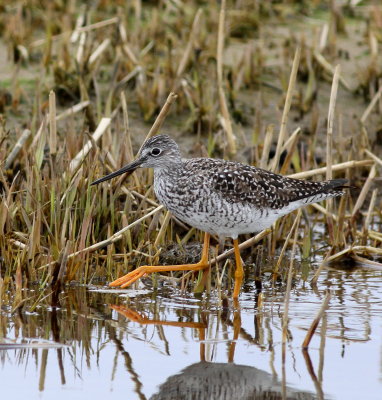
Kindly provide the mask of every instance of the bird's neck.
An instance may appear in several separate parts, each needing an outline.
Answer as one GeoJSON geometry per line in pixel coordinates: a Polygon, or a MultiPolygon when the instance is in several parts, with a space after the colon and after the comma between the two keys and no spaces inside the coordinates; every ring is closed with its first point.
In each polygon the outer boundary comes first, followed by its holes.
{"type": "Polygon", "coordinates": [[[179,176],[183,167],[183,165],[181,161],[179,163],[177,162],[172,163],[168,165],[162,167],[158,167],[154,168],[154,179],[174,179],[179,176]]]}

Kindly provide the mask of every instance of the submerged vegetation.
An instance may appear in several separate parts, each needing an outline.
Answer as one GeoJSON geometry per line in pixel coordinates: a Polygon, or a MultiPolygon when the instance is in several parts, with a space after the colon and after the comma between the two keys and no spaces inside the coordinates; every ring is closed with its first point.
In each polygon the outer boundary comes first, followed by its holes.
{"type": "MultiPolygon", "coordinates": [[[[0,59],[6,60],[0,79],[0,301],[11,301],[15,310],[27,301],[32,310],[45,294],[25,299],[22,289],[36,284],[39,288],[74,281],[86,284],[105,283],[139,265],[168,261],[171,254],[177,259],[199,253],[199,248],[188,250],[202,235],[173,218],[158,205],[151,189],[152,171],[139,171],[128,178],[122,177],[96,188],[89,185],[95,179],[131,161],[145,137],[161,130],[175,137],[186,156],[209,156],[235,159],[295,177],[313,179],[348,178],[353,189],[339,201],[316,205],[279,221],[270,234],[244,238],[242,247],[247,248],[259,242],[245,258],[258,266],[247,270],[260,281],[265,268],[276,279],[286,280],[287,272],[307,278],[307,272],[293,270],[293,259],[298,253],[303,260],[313,257],[319,245],[324,254],[322,266],[334,261],[382,267],[382,208],[380,171],[382,166],[382,64],[379,48],[382,44],[382,7],[372,2],[300,2],[269,1],[185,2],[98,1],[86,6],[74,1],[31,1],[4,1],[0,7],[0,59]],[[315,228],[318,221],[323,228],[320,235],[315,228]]],[[[232,271],[229,251],[218,256],[218,261],[225,261],[225,275],[213,268],[206,287],[231,288],[232,271]]],[[[188,275],[173,275],[171,281],[183,288],[190,283],[196,291],[204,290],[205,280],[195,281],[188,275]]]]}

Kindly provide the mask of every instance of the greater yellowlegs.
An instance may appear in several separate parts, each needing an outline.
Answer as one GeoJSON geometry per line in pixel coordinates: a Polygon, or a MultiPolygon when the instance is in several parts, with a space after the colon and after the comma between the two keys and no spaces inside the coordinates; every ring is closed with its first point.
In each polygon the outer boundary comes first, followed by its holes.
{"type": "Polygon", "coordinates": [[[236,162],[209,158],[198,158],[186,159],[182,158],[179,148],[175,141],[167,135],[157,135],[147,140],[143,145],[136,160],[116,171],[93,182],[94,185],[138,168],[146,167],[154,169],[154,191],[159,201],[180,220],[205,232],[204,243],[201,260],[195,264],[156,266],[142,266],[109,284],[112,286],[127,287],[144,275],[155,272],[205,269],[210,265],[208,260],[210,236],[212,234],[233,239],[236,267],[233,297],[238,298],[244,273],[239,250],[238,234],[259,232],[269,227],[279,218],[303,206],[330,198],[342,195],[347,179],[340,179],[318,182],[305,181],[290,178],[262,169],[236,162]]]}

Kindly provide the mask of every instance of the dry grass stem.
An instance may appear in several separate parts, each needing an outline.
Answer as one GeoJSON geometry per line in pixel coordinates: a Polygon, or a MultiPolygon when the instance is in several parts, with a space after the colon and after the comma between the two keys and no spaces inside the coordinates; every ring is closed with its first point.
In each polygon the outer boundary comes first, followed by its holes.
{"type": "Polygon", "coordinates": [[[89,32],[93,30],[103,28],[110,25],[115,24],[119,22],[119,17],[114,17],[109,19],[95,23],[85,26],[83,26],[77,29],[77,32],[81,33],[84,32],[89,32]]]}
{"type": "Polygon", "coordinates": [[[279,171],[281,175],[285,175],[288,170],[290,167],[292,158],[295,154],[298,141],[298,137],[301,130],[300,128],[297,128],[285,143],[283,147],[285,146],[286,155],[284,159],[283,163],[279,171]]]}
{"type": "Polygon", "coordinates": [[[106,38],[96,49],[90,56],[88,60],[89,67],[92,68],[94,63],[98,60],[101,55],[107,50],[111,43],[111,42],[110,38],[106,38]]]}
{"type": "Polygon", "coordinates": [[[82,67],[83,65],[83,61],[85,49],[85,47],[87,35],[85,32],[81,32],[80,35],[79,43],[76,55],[76,60],[79,66],[82,67]]]}
{"type": "Polygon", "coordinates": [[[301,133],[301,128],[299,127],[295,129],[288,139],[287,139],[282,147],[281,152],[287,151],[290,152],[290,148],[295,144],[299,134],[301,133]]]}
{"type": "Polygon", "coordinates": [[[171,91],[166,101],[156,119],[148,134],[147,135],[145,140],[157,134],[169,112],[172,105],[175,101],[177,98],[177,94],[171,91]]]}
{"type": "Polygon", "coordinates": [[[190,58],[193,46],[194,46],[195,37],[199,28],[201,15],[202,15],[202,10],[203,9],[199,8],[196,13],[192,26],[189,38],[184,52],[182,58],[180,62],[177,70],[176,75],[179,78],[183,74],[186,68],[190,58]]]}
{"type": "Polygon", "coordinates": [[[381,166],[382,166],[382,159],[378,157],[373,153],[367,149],[364,149],[364,152],[377,163],[381,166]]]}
{"type": "MultiPolygon", "coordinates": [[[[76,43],[79,39],[80,33],[79,29],[82,27],[86,20],[86,16],[84,12],[82,10],[78,16],[76,20],[75,27],[70,37],[70,42],[72,43],[76,43]]],[[[35,44],[39,41],[32,43],[31,46],[39,46],[35,44]]]]}
{"type": "MultiPolygon", "coordinates": [[[[285,296],[284,301],[284,308],[282,322],[282,341],[283,345],[285,345],[287,341],[288,335],[288,331],[289,309],[290,297],[292,281],[293,273],[293,262],[291,262],[289,266],[287,281],[285,296]]],[[[285,359],[285,354],[283,357],[284,361],[285,359]]]]}
{"type": "Polygon", "coordinates": [[[325,208],[320,205],[316,203],[310,205],[313,207],[321,213],[326,216],[329,217],[335,221],[339,220],[338,219],[338,216],[332,213],[329,213],[325,208]]]}
{"type": "Polygon", "coordinates": [[[289,243],[289,241],[292,235],[297,229],[300,222],[301,214],[301,209],[299,209],[296,214],[297,214],[292,226],[285,240],[284,244],[282,248],[277,262],[273,270],[273,274],[277,274],[283,258],[284,254],[289,243]]]}
{"type": "Polygon", "coordinates": [[[169,223],[171,219],[171,213],[168,211],[167,211],[163,222],[159,231],[156,239],[154,243],[154,247],[156,247],[163,242],[164,237],[169,223]]]}
{"type": "Polygon", "coordinates": [[[24,145],[30,136],[31,135],[31,131],[29,129],[25,129],[13,148],[12,150],[6,159],[4,164],[4,168],[5,170],[9,168],[10,168],[16,158],[24,145]]]}
{"type": "Polygon", "coordinates": [[[45,130],[47,121],[47,116],[44,116],[42,119],[41,123],[38,130],[33,138],[30,148],[30,149],[34,149],[37,145],[41,137],[41,136],[45,134],[45,130]]]}
{"type": "Polygon", "coordinates": [[[373,254],[378,256],[382,254],[382,250],[378,248],[369,246],[353,246],[346,248],[331,256],[327,256],[323,261],[320,266],[316,271],[311,281],[311,285],[316,285],[319,276],[323,269],[327,267],[329,263],[342,258],[344,256],[351,253],[353,260],[357,252],[358,253],[373,254]]]}
{"type": "MultiPolygon", "coordinates": [[[[351,168],[363,167],[373,165],[375,161],[371,160],[362,160],[360,161],[351,161],[335,164],[332,165],[332,171],[342,171],[351,168]]],[[[321,167],[323,168],[319,168],[308,171],[301,172],[299,173],[289,174],[288,177],[299,179],[303,179],[311,177],[317,175],[321,174],[325,174],[327,170],[327,167],[321,167]]]]}
{"type": "Polygon", "coordinates": [[[288,89],[286,95],[285,103],[284,107],[281,121],[280,130],[277,143],[276,152],[273,162],[272,170],[276,172],[280,158],[287,131],[287,126],[288,116],[292,102],[295,86],[298,69],[300,58],[301,51],[300,47],[297,47],[296,50],[292,66],[292,68],[289,80],[288,89]]]}
{"type": "MultiPolygon", "coordinates": [[[[87,25],[85,26],[81,26],[77,28],[73,31],[74,36],[72,35],[71,39],[72,43],[77,42],[77,37],[81,37],[80,33],[89,32],[96,29],[103,28],[110,25],[115,24],[119,22],[119,17],[115,17],[113,18],[107,19],[103,21],[97,22],[94,24],[87,25]]],[[[47,39],[40,39],[36,40],[29,45],[31,47],[37,47],[42,46],[46,43],[47,39]]],[[[57,35],[52,36],[51,40],[57,40],[63,37],[67,36],[70,31],[64,32],[57,35]]],[[[83,23],[81,19],[78,19],[80,25],[83,23]]]]}
{"type": "Polygon", "coordinates": [[[129,82],[138,76],[142,71],[142,67],[138,65],[130,72],[116,84],[115,88],[115,92],[116,92],[124,88],[128,82],[129,82]]]}
{"type": "Polygon", "coordinates": [[[374,211],[376,201],[377,199],[378,189],[374,189],[372,193],[371,199],[369,205],[368,211],[365,219],[363,228],[365,232],[367,232],[371,223],[372,215],[373,209],[374,211]]]}
{"type": "MultiPolygon", "coordinates": [[[[283,330],[282,335],[283,351],[285,351],[285,346],[287,338],[289,307],[291,287],[294,267],[296,248],[297,247],[298,229],[297,229],[301,216],[301,209],[299,209],[298,214],[296,220],[298,220],[294,234],[294,238],[293,243],[291,254],[287,282],[284,304],[283,323],[282,328],[283,330]]],[[[285,360],[285,353],[282,358],[285,360]]]]}
{"type": "MultiPolygon", "coordinates": [[[[326,71],[332,75],[334,75],[335,71],[335,68],[319,53],[315,51],[314,56],[316,60],[326,71]]],[[[352,90],[350,86],[344,78],[340,77],[339,76],[339,80],[343,87],[349,91],[353,91],[352,90]]]]}
{"type": "Polygon", "coordinates": [[[224,91],[223,70],[223,61],[224,39],[225,10],[226,5],[226,1],[224,0],[221,3],[221,7],[219,17],[218,33],[217,48],[217,81],[219,97],[221,111],[223,120],[222,124],[227,136],[228,148],[230,154],[234,155],[237,151],[236,146],[236,138],[233,132],[231,120],[229,113],[226,99],[224,91]]]}
{"type": "MultiPolygon", "coordinates": [[[[91,149],[93,145],[90,139],[84,146],[80,152],[76,155],[70,163],[69,168],[71,173],[75,172],[80,165],[91,149]]],[[[110,125],[111,121],[111,118],[103,117],[100,122],[92,136],[92,141],[97,142],[100,138],[106,131],[110,125]]]]}
{"type": "Polygon", "coordinates": [[[382,86],[381,86],[369,104],[365,111],[361,117],[361,123],[364,124],[365,124],[371,112],[374,108],[381,97],[382,93],[382,86]]]}
{"type": "Polygon", "coordinates": [[[49,98],[49,144],[50,154],[55,155],[57,151],[57,136],[56,115],[56,97],[54,91],[50,91],[49,98]]]}
{"type": "Polygon", "coordinates": [[[72,116],[77,113],[81,111],[87,107],[91,104],[89,100],[85,100],[87,101],[83,101],[69,108],[58,115],[56,117],[56,121],[60,121],[68,117],[72,116]]]}
{"type": "Polygon", "coordinates": [[[353,208],[352,215],[354,218],[356,214],[359,210],[363,204],[370,189],[372,183],[376,175],[376,165],[374,164],[370,170],[369,175],[363,187],[353,208]]]}
{"type": "MultiPolygon", "coordinates": [[[[339,82],[341,67],[340,69],[340,65],[337,65],[334,72],[331,90],[329,106],[328,112],[327,129],[326,152],[326,164],[327,168],[326,173],[326,180],[331,180],[333,177],[332,165],[333,163],[333,130],[335,114],[335,108],[339,82]]],[[[332,213],[333,204],[333,200],[329,198],[326,202],[326,209],[328,213],[327,220],[327,224],[330,238],[332,243],[334,239],[333,222],[329,215],[332,213]]]]}
{"type": "Polygon", "coordinates": [[[307,349],[309,346],[311,340],[324,313],[328,307],[331,296],[329,291],[327,291],[326,295],[319,310],[310,327],[302,344],[303,349],[307,349]]]}
{"type": "Polygon", "coordinates": [[[133,64],[137,65],[139,62],[137,58],[128,43],[128,42],[126,30],[123,24],[121,22],[119,25],[119,30],[120,34],[123,44],[123,49],[127,56],[133,63],[133,64]]]}
{"type": "MultiPolygon", "coordinates": [[[[318,281],[318,279],[321,273],[325,268],[327,265],[329,257],[329,254],[327,254],[322,262],[315,272],[314,275],[310,281],[310,283],[312,286],[316,286],[318,281]]],[[[346,254],[348,252],[346,252],[342,254],[346,254]]]]}
{"type": "Polygon", "coordinates": [[[329,24],[327,23],[323,24],[323,25],[320,37],[319,46],[318,45],[319,51],[320,52],[321,52],[326,48],[327,44],[328,35],[329,31],[329,24]]]}
{"type": "Polygon", "coordinates": [[[274,129],[274,126],[275,125],[271,124],[267,126],[264,142],[263,147],[262,154],[259,167],[265,169],[268,167],[269,155],[270,150],[272,142],[274,129]]]}
{"type": "MultiPolygon", "coordinates": [[[[67,259],[70,259],[80,255],[92,252],[110,245],[122,239],[126,231],[127,231],[138,225],[147,218],[152,216],[163,209],[164,207],[161,205],[156,208],[142,217],[138,219],[132,223],[118,231],[105,240],[101,241],[90,246],[73,253],[67,255],[67,259]]],[[[38,268],[45,268],[55,264],[57,261],[53,261],[38,268]]]]}
{"type": "MultiPolygon", "coordinates": [[[[333,136],[333,131],[335,112],[335,108],[338,89],[338,85],[340,76],[340,72],[341,70],[340,65],[337,65],[334,72],[329,104],[327,124],[327,131],[326,154],[326,164],[327,168],[326,173],[326,179],[330,181],[333,177],[332,170],[333,136]]],[[[329,207],[327,211],[330,211],[329,207]]]]}
{"type": "Polygon", "coordinates": [[[382,271],[382,263],[375,261],[371,260],[367,258],[362,257],[357,254],[353,254],[352,257],[352,259],[358,263],[358,265],[366,266],[368,268],[372,268],[379,271],[382,271]]]}

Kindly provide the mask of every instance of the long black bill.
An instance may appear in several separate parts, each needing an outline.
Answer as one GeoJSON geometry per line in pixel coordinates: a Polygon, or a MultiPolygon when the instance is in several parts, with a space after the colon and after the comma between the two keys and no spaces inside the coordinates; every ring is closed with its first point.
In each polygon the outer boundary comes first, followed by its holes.
{"type": "Polygon", "coordinates": [[[139,159],[138,159],[128,164],[120,169],[105,176],[96,180],[97,181],[92,182],[91,185],[96,185],[100,183],[118,176],[124,173],[130,172],[131,173],[138,168],[142,164],[143,160],[139,159]]]}

